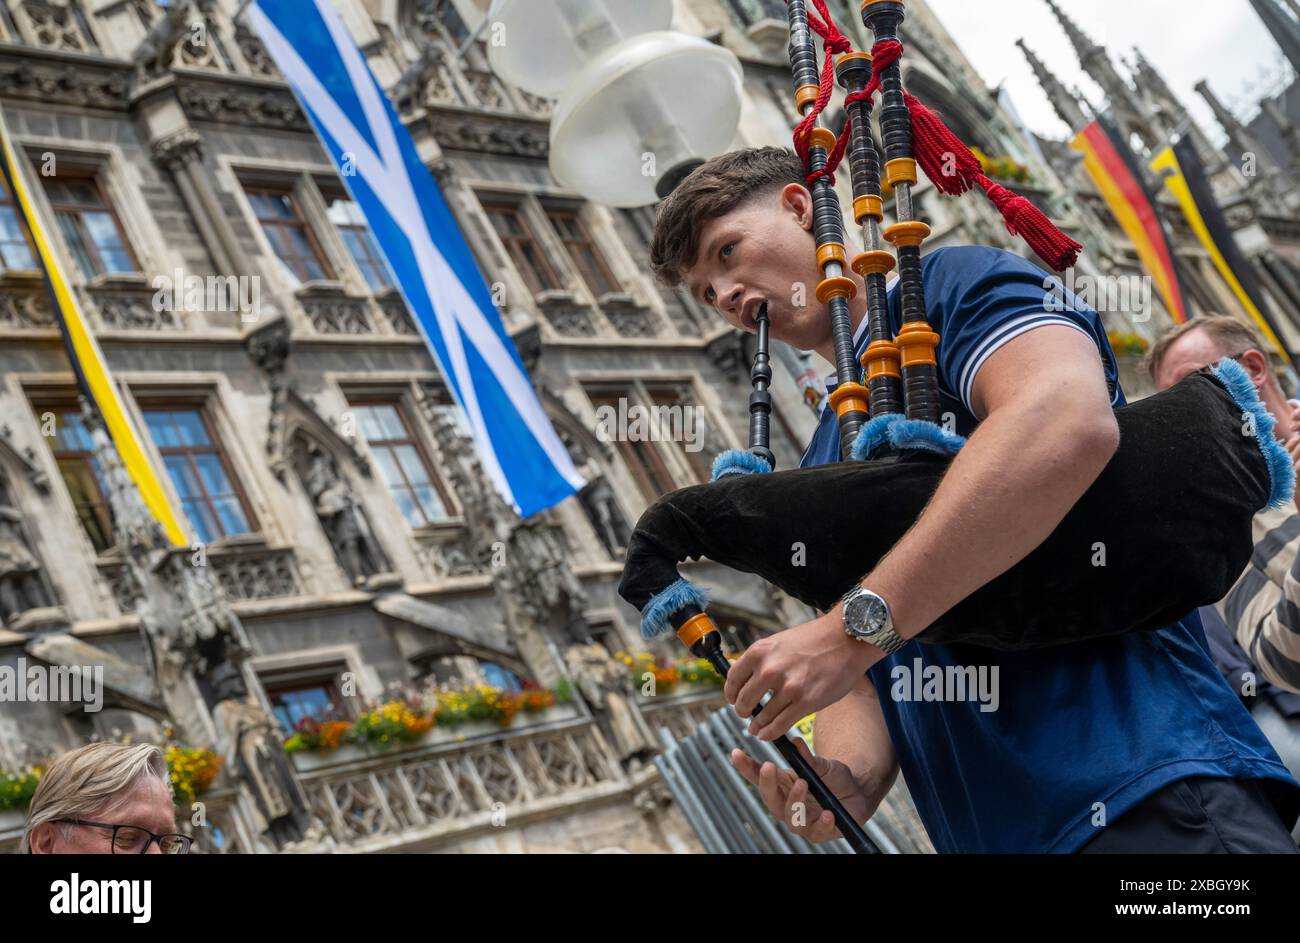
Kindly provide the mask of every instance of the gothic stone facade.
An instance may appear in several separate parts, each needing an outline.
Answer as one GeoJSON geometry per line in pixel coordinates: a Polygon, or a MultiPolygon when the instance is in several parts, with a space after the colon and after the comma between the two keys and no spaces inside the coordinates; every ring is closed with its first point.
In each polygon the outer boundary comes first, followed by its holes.
{"type": "MultiPolygon", "coordinates": [[[[440,377],[333,168],[234,0],[194,0],[161,7],[145,0],[16,0],[0,5],[0,98],[20,159],[30,161],[36,206],[175,507],[182,508],[203,564],[246,639],[254,701],[286,724],[315,706],[349,711],[399,685],[534,680],[548,686],[571,674],[565,655],[591,639],[608,652],[642,650],[636,616],[614,594],[630,524],[657,493],[702,480],[715,453],[743,443],[748,370],[742,338],[684,297],[655,287],[644,264],[650,212],[610,212],[558,187],[546,172],[549,103],[502,84],[487,68],[482,42],[466,42],[486,4],[340,0],[339,11],[400,110],[472,247],[551,418],[590,486],[523,526],[492,495],[440,377]],[[697,440],[609,442],[597,434],[596,407],[616,402],[694,410],[697,440]],[[212,276],[247,293],[183,295],[185,284],[212,276]],[[178,289],[171,303],[156,303],[161,285],[178,289]]],[[[154,680],[142,617],[151,600],[114,536],[115,516],[45,289],[22,236],[7,232],[0,299],[0,664],[105,664],[108,696],[99,714],[56,703],[6,703],[0,710],[0,768],[42,760],[95,736],[155,737],[174,718],[154,680]]],[[[646,755],[629,762],[604,695],[578,686],[575,701],[529,722],[396,754],[296,758],[292,774],[313,824],[296,846],[364,850],[697,849],[646,755]]],[[[807,613],[752,579],[702,565],[734,645],[807,618],[807,613]]],[[[206,850],[247,851],[281,848],[232,762],[207,796],[206,850]]],[[[721,699],[709,691],[633,702],[640,730],[683,730],[721,699]]],[[[787,381],[776,445],[783,466],[794,465],[814,418],[787,381]]],[[[19,823],[0,816],[0,845],[13,845],[19,823]]]]}

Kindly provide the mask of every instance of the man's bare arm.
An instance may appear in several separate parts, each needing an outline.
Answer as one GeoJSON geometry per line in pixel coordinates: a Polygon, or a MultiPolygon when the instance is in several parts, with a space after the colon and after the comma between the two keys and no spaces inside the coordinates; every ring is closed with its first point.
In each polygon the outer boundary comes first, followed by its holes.
{"type": "Polygon", "coordinates": [[[920,633],[944,612],[1028,555],[1049,535],[1105,467],[1118,446],[1119,435],[1096,346],[1085,334],[1062,325],[1048,325],[1020,335],[995,352],[977,373],[971,397],[976,414],[986,417],[955,458],[921,517],[863,582],[890,602],[897,633],[906,638],[920,633]]]}
{"type": "Polygon", "coordinates": [[[867,816],[872,815],[895,781],[899,768],[896,756],[874,685],[866,675],[844,698],[817,712],[814,724],[814,742],[817,755],[842,762],[848,767],[867,800],[867,816]]]}

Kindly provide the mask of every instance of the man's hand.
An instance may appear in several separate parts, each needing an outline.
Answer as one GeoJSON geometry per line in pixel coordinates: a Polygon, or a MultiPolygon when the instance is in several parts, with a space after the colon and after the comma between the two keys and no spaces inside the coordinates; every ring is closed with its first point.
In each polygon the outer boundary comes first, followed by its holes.
{"type": "Polygon", "coordinates": [[[723,692],[742,718],[748,718],[768,690],[772,691],[772,698],[750,724],[750,733],[761,740],[772,741],[781,736],[800,719],[840,700],[859,682],[867,668],[884,656],[876,647],[849,637],[844,630],[841,605],[837,604],[830,612],[813,620],[754,643],[729,669],[723,692]]]}
{"type": "MultiPolygon", "coordinates": [[[[791,832],[813,843],[818,843],[841,837],[831,812],[822,809],[810,795],[807,783],[790,770],[779,768],[772,762],[759,763],[738,748],[731,753],[732,764],[758,791],[773,818],[784,823],[791,832]]],[[[871,809],[865,790],[856,780],[848,766],[841,762],[813,755],[803,740],[795,737],[797,748],[828,788],[841,802],[851,817],[860,824],[866,821],[871,809]]]]}

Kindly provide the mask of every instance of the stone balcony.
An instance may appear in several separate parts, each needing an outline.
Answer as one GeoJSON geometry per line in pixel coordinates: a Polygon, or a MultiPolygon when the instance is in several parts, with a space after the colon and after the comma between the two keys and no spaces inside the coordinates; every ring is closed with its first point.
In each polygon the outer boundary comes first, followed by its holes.
{"type": "MultiPolygon", "coordinates": [[[[302,584],[298,574],[293,551],[289,549],[252,545],[213,550],[206,559],[227,597],[233,602],[300,595],[302,591],[302,584]]],[[[140,596],[140,588],[133,575],[117,553],[97,563],[101,576],[110,588],[122,614],[135,612],[140,596]]]]}
{"type": "MultiPolygon", "coordinates": [[[[358,758],[352,750],[299,773],[308,804],[327,837],[297,850],[359,853],[424,852],[456,845],[497,831],[585,812],[594,805],[626,801],[659,778],[650,764],[630,775],[621,768],[595,722],[570,705],[550,709],[528,725],[490,731],[466,730],[465,740],[446,739],[399,751],[380,752],[358,758]]],[[[720,705],[720,696],[712,691],[704,696],[665,698],[645,714],[649,724],[682,731],[720,705]]],[[[223,854],[250,850],[249,830],[233,796],[218,793],[206,798],[210,821],[220,827],[225,846],[201,850],[223,854]]]]}

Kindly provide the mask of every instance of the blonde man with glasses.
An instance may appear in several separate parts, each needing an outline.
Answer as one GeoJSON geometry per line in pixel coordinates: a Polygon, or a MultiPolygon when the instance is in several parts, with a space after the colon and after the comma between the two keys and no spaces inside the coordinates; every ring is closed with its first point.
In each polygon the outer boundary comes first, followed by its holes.
{"type": "Polygon", "coordinates": [[[50,854],[188,854],[191,838],[176,833],[174,804],[163,754],[157,746],[95,743],[65,753],[44,772],[31,803],[19,853],[50,854]]]}

